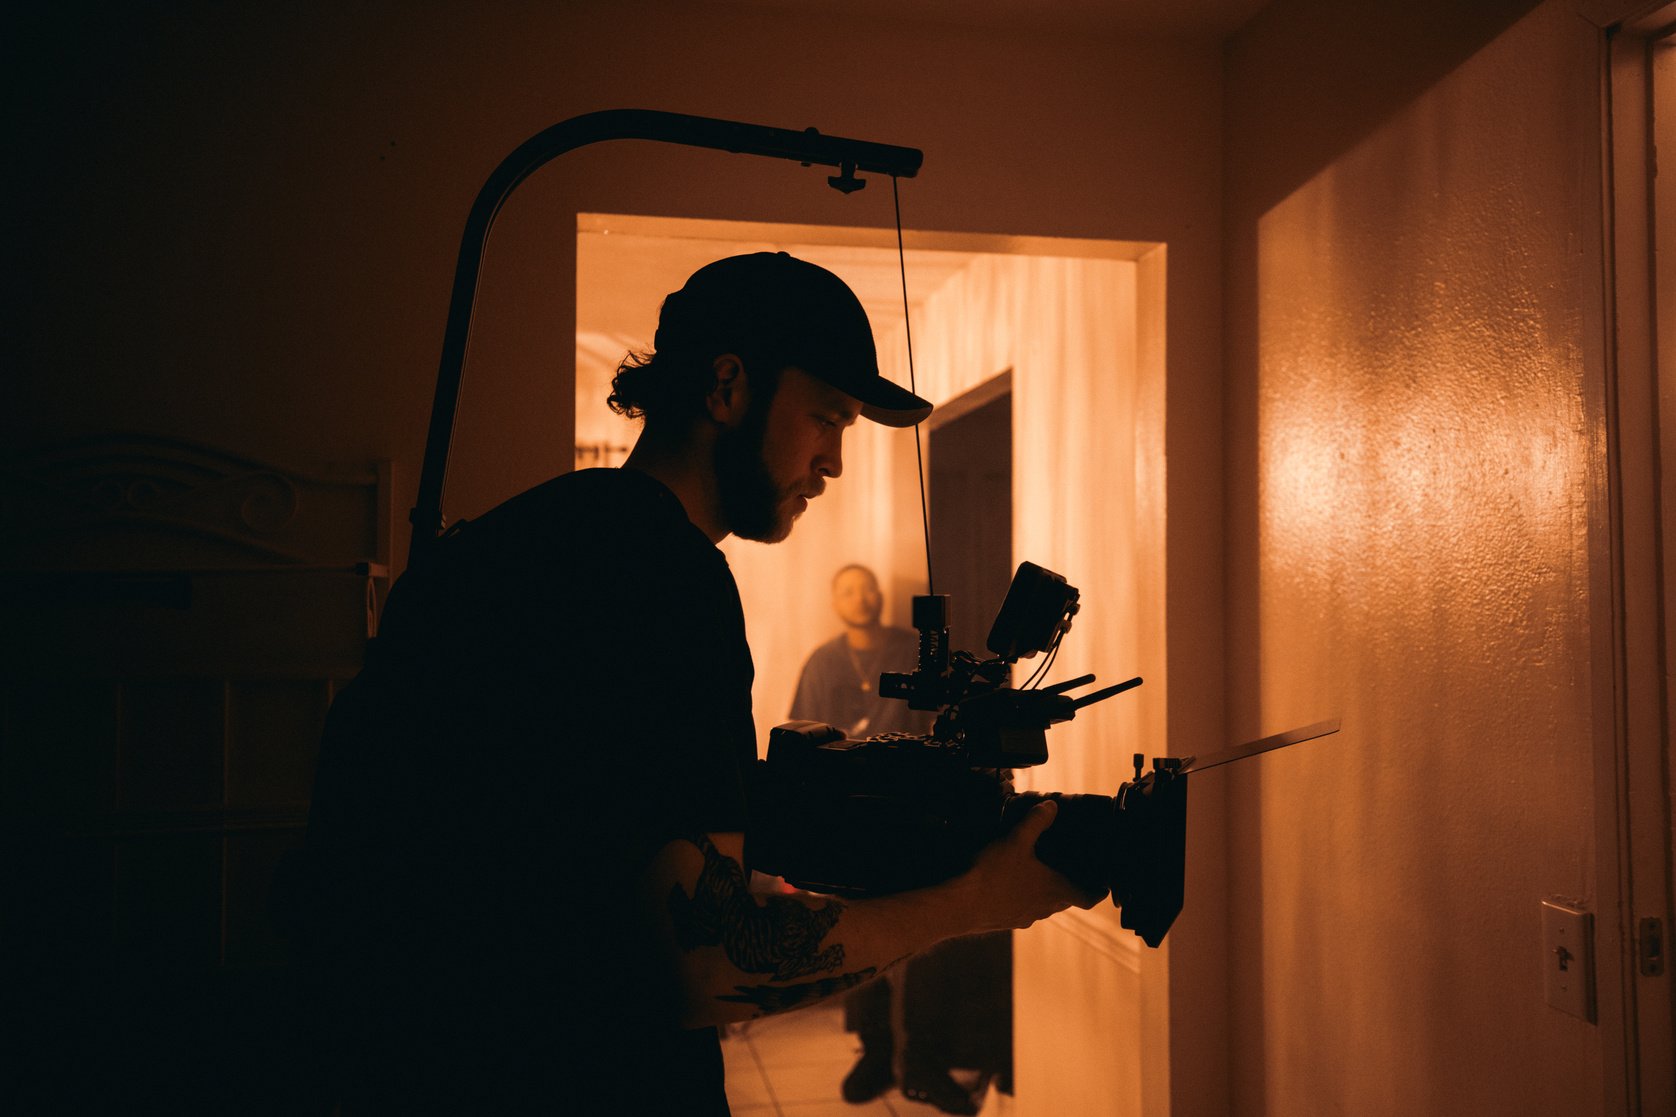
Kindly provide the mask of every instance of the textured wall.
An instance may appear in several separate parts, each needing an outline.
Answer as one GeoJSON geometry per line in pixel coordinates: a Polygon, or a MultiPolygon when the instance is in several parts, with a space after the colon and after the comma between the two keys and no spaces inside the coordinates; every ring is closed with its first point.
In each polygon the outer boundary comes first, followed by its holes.
{"type": "MultiPolygon", "coordinates": [[[[1591,718],[1600,678],[1591,645],[1604,603],[1592,599],[1604,424],[1597,363],[1600,259],[1596,32],[1565,3],[1549,3],[1508,27],[1439,25],[1403,80],[1347,93],[1366,109],[1355,120],[1323,110],[1338,132],[1327,144],[1309,116],[1282,111],[1277,89],[1331,103],[1339,68],[1402,37],[1364,38],[1327,17],[1284,37],[1257,28],[1231,52],[1229,192],[1231,723],[1253,733],[1342,713],[1344,732],[1231,774],[1234,1102],[1240,1114],[1597,1113],[1603,1100],[1598,1030],[1544,1006],[1538,904],[1548,896],[1596,897],[1591,718]],[[1324,67],[1301,80],[1275,77],[1318,59],[1324,67]]],[[[1318,5],[1280,4],[1277,23],[1318,5]]]]}

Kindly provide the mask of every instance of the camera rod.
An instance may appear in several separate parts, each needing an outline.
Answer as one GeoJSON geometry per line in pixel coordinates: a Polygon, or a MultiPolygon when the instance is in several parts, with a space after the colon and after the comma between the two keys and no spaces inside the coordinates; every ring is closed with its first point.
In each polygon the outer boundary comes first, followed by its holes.
{"type": "MultiPolygon", "coordinates": [[[[1072,703],[1073,709],[1080,709],[1139,686],[1144,680],[1140,677],[1135,677],[1077,698],[1072,703]]],[[[1088,676],[1090,682],[1093,676],[1088,676]]]]}
{"type": "Polygon", "coordinates": [[[442,500],[478,280],[489,229],[509,194],[530,174],[561,154],[598,141],[622,139],[652,140],[836,167],[840,174],[828,178],[829,185],[848,195],[861,187],[856,171],[889,174],[892,178],[916,176],[924,158],[921,150],[822,134],[812,127],[800,132],[745,123],[652,110],[618,109],[587,113],[555,124],[525,141],[499,164],[481,189],[468,215],[457,263],[416,505],[411,512],[410,562],[443,533],[442,500]]]}

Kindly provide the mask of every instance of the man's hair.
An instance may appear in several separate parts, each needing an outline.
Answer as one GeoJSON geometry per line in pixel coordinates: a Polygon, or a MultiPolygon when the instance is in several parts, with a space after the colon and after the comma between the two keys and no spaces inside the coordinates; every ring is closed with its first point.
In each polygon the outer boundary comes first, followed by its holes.
{"type": "Polygon", "coordinates": [[[632,419],[683,412],[694,415],[702,406],[702,401],[713,383],[710,375],[713,362],[690,359],[683,362],[660,356],[651,350],[629,351],[619,364],[613,377],[607,403],[614,412],[632,419]]]}
{"type": "MultiPolygon", "coordinates": [[[[714,385],[714,356],[702,359],[689,355],[678,357],[651,350],[630,351],[620,363],[613,377],[607,403],[611,410],[630,419],[641,418],[659,426],[684,424],[704,413],[704,401],[714,385]]],[[[751,392],[752,406],[764,406],[771,401],[782,371],[773,360],[753,359],[739,352],[751,392]]]]}

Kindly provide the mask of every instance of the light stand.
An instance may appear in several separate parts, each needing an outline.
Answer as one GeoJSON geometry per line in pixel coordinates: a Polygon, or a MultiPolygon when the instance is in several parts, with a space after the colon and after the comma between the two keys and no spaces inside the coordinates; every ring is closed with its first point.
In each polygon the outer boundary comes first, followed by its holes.
{"type": "Polygon", "coordinates": [[[412,527],[409,562],[415,561],[444,531],[442,500],[478,280],[489,229],[508,196],[530,174],[559,155],[599,141],[622,139],[652,140],[836,167],[840,173],[827,179],[830,186],[848,194],[866,185],[855,173],[862,171],[912,178],[922,165],[923,153],[915,149],[822,135],[812,127],[802,132],[661,111],[622,109],[594,112],[563,121],[531,137],[502,161],[481,189],[467,219],[458,258],[416,505],[409,514],[412,527]]]}

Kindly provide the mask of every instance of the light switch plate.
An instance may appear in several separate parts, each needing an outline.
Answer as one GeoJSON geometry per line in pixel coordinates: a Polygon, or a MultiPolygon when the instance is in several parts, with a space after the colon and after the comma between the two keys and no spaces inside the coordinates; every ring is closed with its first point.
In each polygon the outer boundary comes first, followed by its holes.
{"type": "Polygon", "coordinates": [[[1590,1022],[1595,1019],[1594,972],[1592,914],[1572,905],[1556,901],[1544,901],[1541,906],[1544,975],[1546,1001],[1550,1006],[1590,1022]]]}

